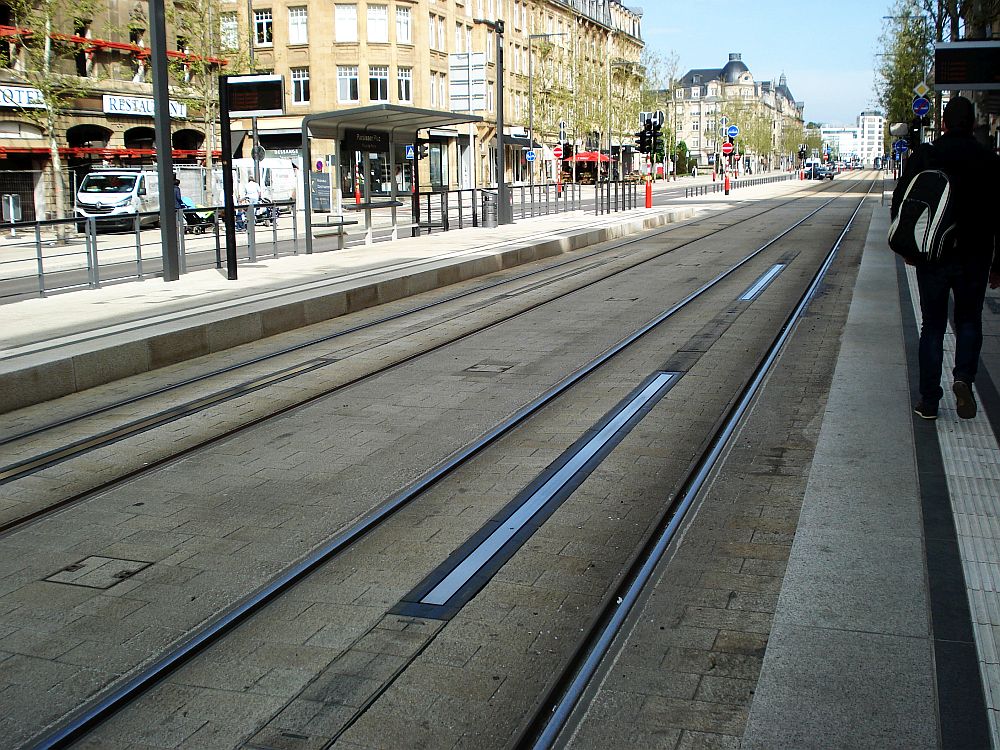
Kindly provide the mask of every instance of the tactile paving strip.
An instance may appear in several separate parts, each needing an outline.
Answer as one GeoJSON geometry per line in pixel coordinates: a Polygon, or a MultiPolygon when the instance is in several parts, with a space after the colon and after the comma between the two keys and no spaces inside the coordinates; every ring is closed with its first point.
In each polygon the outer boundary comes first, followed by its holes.
{"type": "MultiPolygon", "coordinates": [[[[939,406],[939,416],[936,425],[956,527],[965,578],[991,731],[993,747],[1000,747],[1000,633],[1000,447],[982,410],[974,419],[962,420],[957,415],[954,396],[950,389],[951,372],[954,366],[955,339],[950,324],[944,340],[943,382],[945,394],[939,406]]],[[[915,269],[906,267],[916,320],[920,321],[919,298],[915,269]]]]}

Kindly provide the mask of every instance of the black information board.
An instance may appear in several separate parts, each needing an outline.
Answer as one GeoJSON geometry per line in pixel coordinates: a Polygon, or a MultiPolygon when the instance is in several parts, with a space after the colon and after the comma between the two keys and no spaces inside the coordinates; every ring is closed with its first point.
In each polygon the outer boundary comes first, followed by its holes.
{"type": "Polygon", "coordinates": [[[332,209],[330,188],[331,182],[329,172],[311,172],[311,204],[313,212],[324,212],[329,213],[332,209]]]}
{"type": "Polygon", "coordinates": [[[934,89],[939,90],[1000,90],[1000,42],[959,42],[938,45],[935,52],[934,89]]]}
{"type": "Polygon", "coordinates": [[[230,116],[237,117],[279,115],[284,114],[283,76],[269,75],[227,76],[228,105],[230,116]]]}

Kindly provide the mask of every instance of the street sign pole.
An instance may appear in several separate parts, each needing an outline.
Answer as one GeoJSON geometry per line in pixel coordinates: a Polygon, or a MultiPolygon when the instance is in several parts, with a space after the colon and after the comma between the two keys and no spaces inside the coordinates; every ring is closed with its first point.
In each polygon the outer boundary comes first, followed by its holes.
{"type": "Polygon", "coordinates": [[[154,102],[154,125],[160,202],[160,229],[162,246],[163,280],[167,282],[179,280],[179,250],[177,228],[177,212],[174,200],[172,145],[170,127],[169,89],[167,62],[166,25],[164,0],[150,0],[150,33],[154,102]]]}

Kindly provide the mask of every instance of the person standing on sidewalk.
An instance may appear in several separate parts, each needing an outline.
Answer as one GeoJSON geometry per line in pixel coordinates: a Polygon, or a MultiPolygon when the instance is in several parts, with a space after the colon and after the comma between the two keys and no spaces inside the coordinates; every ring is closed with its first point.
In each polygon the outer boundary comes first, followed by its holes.
{"type": "Polygon", "coordinates": [[[914,408],[915,413],[925,419],[936,419],[942,395],[943,340],[947,328],[949,295],[954,296],[955,365],[952,373],[958,416],[963,419],[975,418],[977,405],[973,390],[982,344],[982,312],[987,284],[992,288],[1000,287],[1000,255],[997,251],[999,192],[997,188],[1000,159],[972,136],[975,120],[974,107],[966,97],[956,96],[949,101],[943,112],[943,134],[929,147],[920,147],[908,161],[893,193],[891,215],[895,219],[909,184],[920,171],[938,168],[949,177],[955,209],[956,229],[952,243],[942,254],[941,261],[916,263],[922,322],[919,343],[919,399],[914,408]]]}

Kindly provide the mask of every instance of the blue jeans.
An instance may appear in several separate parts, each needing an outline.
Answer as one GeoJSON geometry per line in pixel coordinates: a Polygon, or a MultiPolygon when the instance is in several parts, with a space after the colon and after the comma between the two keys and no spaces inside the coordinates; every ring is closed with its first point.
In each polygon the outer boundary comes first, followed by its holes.
{"type": "Polygon", "coordinates": [[[990,258],[975,258],[961,261],[918,265],[916,269],[922,318],[919,346],[919,388],[921,398],[927,403],[936,404],[944,394],[940,383],[943,360],[943,340],[947,326],[949,294],[954,294],[954,328],[956,344],[954,379],[972,384],[976,376],[982,344],[982,311],[989,274],[990,258]]]}

